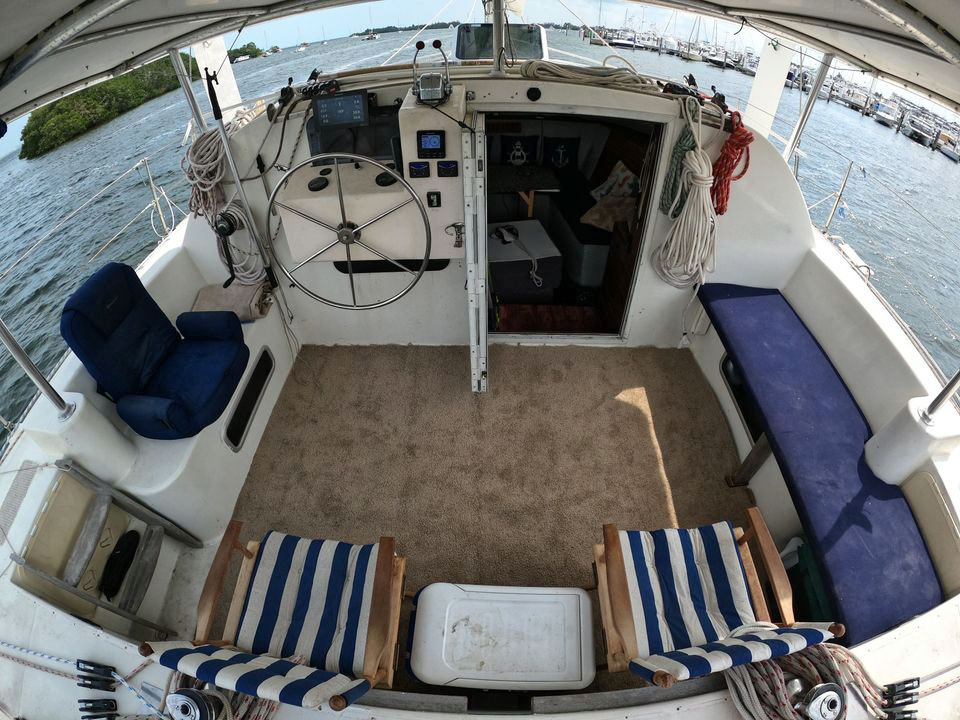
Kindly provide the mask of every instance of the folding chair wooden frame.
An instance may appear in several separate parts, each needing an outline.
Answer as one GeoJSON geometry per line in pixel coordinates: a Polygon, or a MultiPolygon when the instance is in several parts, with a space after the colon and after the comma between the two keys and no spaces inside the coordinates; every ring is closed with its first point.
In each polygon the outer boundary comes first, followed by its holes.
{"type": "MultiPolygon", "coordinates": [[[[594,563],[607,659],[608,671],[627,671],[630,661],[638,656],[634,618],[618,528],[612,524],[604,524],[603,529],[603,543],[594,545],[594,563]]],[[[758,508],[752,507],[746,509],[747,528],[734,528],[738,549],[745,573],[755,616],[758,621],[771,622],[771,614],[750,545],[754,543],[771,590],[777,613],[778,625],[789,627],[795,623],[792,590],[786,571],[770,532],[758,508]]],[[[671,687],[677,680],[667,672],[657,671],[652,680],[660,687],[671,687]]],[[[843,625],[836,624],[830,628],[836,637],[843,635],[843,625]]]]}
{"type": "MultiPolygon", "coordinates": [[[[260,543],[256,541],[241,543],[239,539],[244,524],[239,521],[231,521],[221,541],[207,577],[198,603],[197,624],[194,641],[198,644],[213,644],[234,645],[249,584],[251,580],[260,543]],[[235,552],[242,554],[241,566],[229,608],[222,639],[218,641],[210,641],[215,613],[220,603],[230,562],[235,552]]],[[[396,543],[394,537],[381,537],[372,593],[371,604],[364,657],[363,677],[369,681],[371,687],[391,687],[399,658],[398,636],[400,612],[403,594],[406,558],[396,555],[396,543]]],[[[347,704],[334,696],[329,703],[333,710],[342,710],[347,704]]]]}

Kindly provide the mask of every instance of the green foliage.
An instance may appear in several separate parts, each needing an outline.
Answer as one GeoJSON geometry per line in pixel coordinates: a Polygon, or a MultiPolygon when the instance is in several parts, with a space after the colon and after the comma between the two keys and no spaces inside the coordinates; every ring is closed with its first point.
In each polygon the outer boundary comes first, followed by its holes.
{"type": "MultiPolygon", "coordinates": [[[[368,28],[359,34],[364,35],[378,33],[389,33],[401,31],[419,30],[424,26],[418,25],[410,25],[401,27],[392,25],[373,28],[368,28]]],[[[446,29],[451,25],[456,26],[460,25],[459,21],[453,21],[452,23],[448,22],[437,22],[427,25],[424,29],[428,30],[437,29],[446,29]]]]}
{"type": "MultiPolygon", "coordinates": [[[[20,158],[35,158],[108,121],[152,99],[180,87],[169,58],[164,58],[120,76],[74,93],[32,112],[21,134],[20,158]]],[[[199,73],[196,62],[191,60],[191,71],[194,76],[199,73]]],[[[188,56],[181,54],[186,63],[188,56]]]]}
{"type": "Polygon", "coordinates": [[[238,57],[245,56],[252,58],[258,57],[263,54],[263,50],[256,46],[252,41],[242,46],[228,50],[228,55],[231,63],[235,62],[238,57]]]}

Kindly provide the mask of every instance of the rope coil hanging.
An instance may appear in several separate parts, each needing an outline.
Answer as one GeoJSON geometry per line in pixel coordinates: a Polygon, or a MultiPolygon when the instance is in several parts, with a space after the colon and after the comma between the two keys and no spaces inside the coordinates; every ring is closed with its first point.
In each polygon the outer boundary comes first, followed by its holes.
{"type": "Polygon", "coordinates": [[[731,111],[731,133],[723,145],[720,154],[713,166],[714,181],[711,190],[711,198],[718,216],[726,213],[728,207],[730,190],[732,182],[743,178],[749,169],[750,161],[749,145],[754,141],[754,135],[743,123],[740,113],[736,111],[731,111]],[[735,177],[734,172],[743,159],[743,168],[735,177]]]}
{"type": "MultiPolygon", "coordinates": [[[[678,179],[678,188],[666,212],[675,220],[664,241],[654,253],[653,266],[660,278],[676,288],[688,288],[702,284],[706,273],[713,270],[715,252],[716,218],[711,192],[714,179],[710,159],[702,144],[702,109],[696,98],[688,97],[680,99],[680,113],[694,142],[693,147],[683,152],[678,179]]],[[[685,147],[685,133],[682,133],[673,154],[678,155],[677,147],[685,147]]]]}
{"type": "MultiPolygon", "coordinates": [[[[181,167],[191,188],[189,208],[196,216],[203,216],[212,225],[221,209],[228,204],[222,184],[227,172],[227,166],[223,146],[217,128],[211,128],[203,133],[194,141],[181,161],[181,167]]],[[[233,134],[253,119],[260,112],[255,108],[238,113],[225,127],[228,136],[233,134]]]]}

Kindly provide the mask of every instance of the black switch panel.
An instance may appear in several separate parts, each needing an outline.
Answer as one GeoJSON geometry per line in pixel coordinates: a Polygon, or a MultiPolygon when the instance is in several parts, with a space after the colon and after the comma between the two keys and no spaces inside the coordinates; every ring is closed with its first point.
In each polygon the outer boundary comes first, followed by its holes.
{"type": "Polygon", "coordinates": [[[430,166],[429,162],[409,162],[408,167],[408,178],[430,178],[430,166]]]}
{"type": "Polygon", "coordinates": [[[437,177],[457,177],[459,173],[458,161],[437,161],[437,177]]]}
{"type": "Polygon", "coordinates": [[[433,208],[437,208],[441,207],[441,193],[438,191],[428,191],[426,195],[427,195],[427,203],[428,207],[433,208]]]}

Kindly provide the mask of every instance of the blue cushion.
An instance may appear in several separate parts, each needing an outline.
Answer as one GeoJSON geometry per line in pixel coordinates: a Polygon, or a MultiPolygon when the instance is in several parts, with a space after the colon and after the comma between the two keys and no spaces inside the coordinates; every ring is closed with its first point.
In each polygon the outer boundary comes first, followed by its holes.
{"type": "Polygon", "coordinates": [[[178,324],[186,337],[182,338],[143,286],[134,269],[112,262],[94,274],[67,300],[61,319],[61,332],[65,340],[97,382],[100,390],[116,401],[118,414],[141,436],[159,439],[177,439],[194,435],[217,419],[227,406],[245,370],[249,356],[237,315],[227,312],[185,313],[178,318],[178,324]]]}
{"type": "Polygon", "coordinates": [[[719,283],[702,285],[698,295],[728,354],[743,377],[747,393],[758,409],[769,441],[819,565],[838,620],[846,625],[849,644],[861,643],[939,604],[943,599],[941,586],[910,508],[901,490],[878,479],[866,464],[863,447],[872,432],[859,407],[821,347],[779,291],[719,283]]]}
{"type": "Polygon", "coordinates": [[[243,342],[243,331],[238,317],[234,312],[220,311],[199,311],[180,314],[177,319],[177,328],[185,339],[218,340],[237,342],[243,342]]]}
{"type": "Polygon", "coordinates": [[[684,649],[725,638],[742,626],[756,622],[733,528],[727,521],[716,524],[692,529],[663,529],[652,531],[621,531],[619,535],[633,614],[637,648],[641,658],[684,649]]]}
{"type": "Polygon", "coordinates": [[[234,644],[241,650],[280,657],[296,655],[306,658],[313,667],[356,677],[362,676],[371,603],[379,545],[355,545],[334,540],[308,539],[271,531],[260,544],[234,644]]]}
{"type": "Polygon", "coordinates": [[[179,334],[143,286],[132,267],[111,262],[95,273],[67,300],[61,318],[61,335],[96,381],[100,389],[115,400],[124,395],[137,392],[143,387],[156,369],[179,342],[179,334]]]}
{"type": "Polygon", "coordinates": [[[825,626],[811,623],[801,623],[789,627],[755,631],[645,657],[632,659],[629,665],[630,670],[653,684],[655,672],[663,671],[672,675],[677,680],[684,680],[726,670],[733,667],[784,656],[832,639],[833,635],[825,626]]]}
{"type": "Polygon", "coordinates": [[[162,641],[149,643],[153,651],[152,659],[162,665],[226,690],[230,690],[277,702],[313,709],[318,709],[335,695],[352,704],[370,689],[370,682],[364,679],[353,679],[337,672],[321,670],[295,662],[261,654],[247,653],[214,645],[195,645],[188,641],[162,641]]]}

